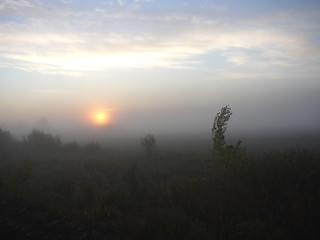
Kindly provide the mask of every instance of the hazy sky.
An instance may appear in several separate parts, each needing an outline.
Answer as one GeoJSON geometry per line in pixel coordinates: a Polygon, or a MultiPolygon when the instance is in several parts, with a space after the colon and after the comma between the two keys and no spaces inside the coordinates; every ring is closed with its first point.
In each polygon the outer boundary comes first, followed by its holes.
{"type": "Polygon", "coordinates": [[[178,132],[210,132],[214,116],[222,106],[229,104],[234,112],[229,126],[234,129],[259,131],[276,129],[301,130],[320,130],[320,1],[316,0],[249,0],[245,1],[229,0],[214,1],[190,0],[109,0],[104,1],[64,0],[55,1],[27,0],[0,0],[0,127],[10,129],[46,125],[61,131],[89,128],[108,122],[108,126],[120,131],[136,131],[140,133],[178,132]]]}

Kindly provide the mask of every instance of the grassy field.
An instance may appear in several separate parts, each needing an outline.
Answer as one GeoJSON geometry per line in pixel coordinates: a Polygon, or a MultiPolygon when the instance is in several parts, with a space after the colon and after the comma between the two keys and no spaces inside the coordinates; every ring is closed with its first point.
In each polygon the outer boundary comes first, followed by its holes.
{"type": "Polygon", "coordinates": [[[117,151],[94,142],[82,145],[75,142],[62,143],[60,139],[36,130],[20,141],[13,138],[10,133],[0,129],[0,192],[2,198],[26,203],[33,208],[84,222],[100,231],[125,239],[281,239],[319,239],[320,207],[320,156],[318,151],[295,148],[252,156],[233,157],[227,160],[232,163],[227,165],[225,159],[207,155],[173,152],[156,152],[147,157],[143,152],[117,151]]]}

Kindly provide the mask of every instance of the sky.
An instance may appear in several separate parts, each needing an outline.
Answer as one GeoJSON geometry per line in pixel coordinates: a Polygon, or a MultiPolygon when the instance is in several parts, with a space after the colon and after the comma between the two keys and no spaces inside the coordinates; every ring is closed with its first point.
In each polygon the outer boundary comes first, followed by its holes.
{"type": "Polygon", "coordinates": [[[316,0],[272,0],[258,1],[214,0],[210,1],[198,0],[109,0],[101,1],[67,0],[45,1],[37,0],[0,0],[0,127],[19,133],[34,128],[43,128],[61,134],[68,132],[84,130],[134,133],[142,135],[149,133],[210,133],[215,114],[225,105],[230,105],[233,112],[229,125],[232,130],[257,132],[280,131],[320,131],[320,2],[316,0]]]}

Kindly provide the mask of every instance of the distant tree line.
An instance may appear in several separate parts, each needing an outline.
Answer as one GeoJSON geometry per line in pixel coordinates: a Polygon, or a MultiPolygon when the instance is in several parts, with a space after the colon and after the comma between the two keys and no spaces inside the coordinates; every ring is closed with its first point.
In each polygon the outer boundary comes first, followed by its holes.
{"type": "MultiPolygon", "coordinates": [[[[82,145],[75,141],[63,143],[59,136],[55,136],[49,133],[44,132],[40,130],[34,129],[27,135],[22,137],[22,141],[15,139],[9,131],[0,128],[0,157],[7,157],[13,149],[19,149],[23,151],[53,152],[57,151],[70,152],[83,152],[92,154],[97,153],[104,151],[112,151],[111,149],[106,147],[102,147],[100,143],[93,141],[82,145]]],[[[140,142],[145,151],[146,156],[150,157],[154,153],[156,146],[156,140],[153,134],[148,134],[140,140],[140,142]]]]}
{"type": "Polygon", "coordinates": [[[100,143],[93,141],[82,145],[75,141],[63,143],[60,137],[35,129],[31,131],[28,135],[22,137],[22,140],[18,140],[8,131],[0,128],[0,158],[9,158],[16,154],[20,153],[39,152],[49,153],[52,152],[61,152],[78,153],[80,152],[93,154],[101,152],[112,151],[109,147],[102,147],[100,143]]]}

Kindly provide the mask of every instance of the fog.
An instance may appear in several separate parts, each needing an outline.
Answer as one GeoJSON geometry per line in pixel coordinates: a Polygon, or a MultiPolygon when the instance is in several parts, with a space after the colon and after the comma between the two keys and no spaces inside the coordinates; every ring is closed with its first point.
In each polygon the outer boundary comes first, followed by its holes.
{"type": "Polygon", "coordinates": [[[1,20],[0,59],[0,127],[9,130],[16,138],[21,138],[36,129],[58,135],[65,141],[100,141],[110,145],[114,142],[130,142],[139,144],[139,139],[147,134],[154,134],[158,140],[158,147],[174,145],[168,142],[173,141],[182,148],[189,149],[201,145],[203,149],[210,148],[211,132],[214,117],[224,105],[232,107],[233,114],[228,124],[227,134],[232,139],[242,138],[247,144],[255,138],[282,139],[283,145],[289,140],[290,145],[303,144],[317,137],[300,137],[317,135],[320,129],[320,107],[319,63],[320,55],[318,13],[319,4],[313,1],[305,5],[295,2],[289,6],[275,2],[256,4],[246,2],[236,9],[236,3],[198,1],[193,3],[146,1],[92,1],[87,5],[81,2],[57,1],[51,4],[36,2],[27,3],[6,1],[0,5],[1,20]]]}
{"type": "MultiPolygon", "coordinates": [[[[78,120],[72,120],[71,116],[62,117],[57,115],[36,117],[36,113],[30,113],[28,117],[18,119],[14,118],[1,122],[0,127],[11,132],[17,139],[21,139],[35,129],[58,136],[65,142],[76,141],[80,143],[98,142],[105,146],[120,150],[124,149],[137,151],[141,150],[140,139],[148,134],[153,134],[157,142],[157,150],[164,152],[170,151],[196,153],[209,153],[212,149],[212,126],[215,115],[219,112],[221,106],[203,107],[196,108],[193,106],[189,108],[150,110],[146,111],[126,112],[113,117],[113,121],[104,125],[96,125],[95,123],[78,120]]],[[[240,138],[249,152],[253,152],[291,147],[320,148],[319,116],[316,103],[307,105],[314,97],[306,101],[305,107],[303,101],[291,100],[297,103],[297,109],[289,107],[275,99],[270,100],[269,106],[265,103],[255,107],[251,104],[241,106],[239,102],[232,107],[233,113],[227,125],[226,137],[227,143],[233,144],[240,138]],[[315,114],[310,116],[309,112],[315,114]]]]}

